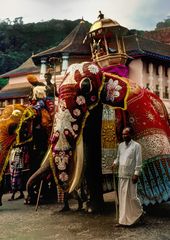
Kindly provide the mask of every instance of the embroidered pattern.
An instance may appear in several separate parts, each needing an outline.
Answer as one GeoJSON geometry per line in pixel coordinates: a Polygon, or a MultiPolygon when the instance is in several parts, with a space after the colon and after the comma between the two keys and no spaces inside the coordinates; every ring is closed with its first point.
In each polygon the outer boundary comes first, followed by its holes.
{"type": "Polygon", "coordinates": [[[114,102],[115,98],[120,96],[120,92],[119,91],[123,88],[117,83],[119,83],[118,80],[109,79],[108,83],[107,84],[107,95],[106,99],[109,101],[110,100],[112,102],[114,102]]]}

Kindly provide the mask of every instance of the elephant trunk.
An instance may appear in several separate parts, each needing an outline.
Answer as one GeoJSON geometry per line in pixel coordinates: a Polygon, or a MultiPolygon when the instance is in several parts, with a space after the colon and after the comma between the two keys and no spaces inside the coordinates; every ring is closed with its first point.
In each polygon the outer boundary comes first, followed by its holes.
{"type": "Polygon", "coordinates": [[[47,176],[47,175],[50,171],[50,165],[49,158],[50,150],[52,149],[49,149],[45,157],[44,158],[43,162],[41,166],[28,180],[26,186],[26,190],[28,193],[29,195],[30,191],[30,190],[33,185],[34,184],[41,180],[42,178],[43,180],[43,177],[47,176]]]}

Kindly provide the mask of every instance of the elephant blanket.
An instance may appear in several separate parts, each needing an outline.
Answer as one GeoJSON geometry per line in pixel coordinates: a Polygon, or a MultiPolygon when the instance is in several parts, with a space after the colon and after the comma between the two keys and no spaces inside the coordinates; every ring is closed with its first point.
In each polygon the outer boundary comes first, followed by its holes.
{"type": "MultiPolygon", "coordinates": [[[[117,137],[120,142],[121,140],[121,133],[122,129],[126,126],[131,126],[134,132],[134,139],[140,143],[142,147],[143,159],[143,168],[142,173],[140,177],[140,181],[138,185],[138,190],[142,203],[146,205],[151,204],[160,203],[169,199],[170,199],[170,128],[167,110],[161,100],[158,96],[147,89],[141,88],[134,82],[129,79],[131,90],[128,98],[126,111],[116,110],[116,119],[117,137]]],[[[122,72],[118,67],[114,68],[113,67],[108,69],[111,71],[117,71],[120,76],[122,72]]],[[[128,74],[128,71],[126,71],[126,78],[128,74]]]]}
{"type": "Polygon", "coordinates": [[[139,194],[143,203],[146,205],[150,204],[159,203],[163,201],[167,201],[170,197],[170,128],[168,119],[168,115],[164,105],[158,96],[146,89],[139,89],[138,94],[134,94],[134,96],[128,99],[128,103],[127,114],[128,121],[135,131],[135,137],[138,142],[142,145],[143,159],[143,169],[142,174],[140,178],[140,183],[138,186],[139,194]]]}

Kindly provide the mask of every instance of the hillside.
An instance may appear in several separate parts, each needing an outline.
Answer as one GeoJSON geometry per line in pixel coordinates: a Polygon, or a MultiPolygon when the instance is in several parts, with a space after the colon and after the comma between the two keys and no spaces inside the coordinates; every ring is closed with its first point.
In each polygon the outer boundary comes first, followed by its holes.
{"type": "MultiPolygon", "coordinates": [[[[53,19],[49,21],[44,22],[32,23],[25,24],[22,22],[22,18],[17,18],[12,22],[8,19],[5,21],[0,22],[0,74],[4,73],[16,68],[21,64],[34,53],[35,54],[42,51],[59,44],[72,30],[80,21],[80,19],[75,21],[67,20],[59,20],[53,19]]],[[[86,24],[91,25],[87,21],[86,24]]]]}
{"type": "Polygon", "coordinates": [[[157,29],[153,31],[148,31],[150,32],[146,31],[144,34],[144,37],[154,40],[155,40],[168,44],[170,44],[170,27],[166,27],[166,28],[157,29]]]}
{"type": "MultiPolygon", "coordinates": [[[[0,22],[0,75],[16,68],[32,55],[48,49],[52,47],[56,46],[77,26],[81,19],[78,19],[73,21],[69,20],[59,20],[53,19],[49,21],[40,22],[36,23],[31,23],[23,24],[22,17],[18,17],[11,22],[9,18],[0,22]]],[[[128,35],[132,35],[136,34],[151,39],[159,41],[170,44],[170,23],[169,18],[163,22],[157,23],[157,28],[153,31],[140,31],[135,29],[131,29],[128,31],[128,35]]],[[[91,23],[85,22],[90,28],[91,23]]]]}

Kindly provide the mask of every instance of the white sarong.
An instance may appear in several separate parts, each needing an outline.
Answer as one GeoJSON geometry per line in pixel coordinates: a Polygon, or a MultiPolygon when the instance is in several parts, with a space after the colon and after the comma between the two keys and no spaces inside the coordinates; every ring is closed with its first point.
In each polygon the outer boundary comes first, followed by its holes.
{"type": "Polygon", "coordinates": [[[139,219],[143,212],[143,209],[139,199],[137,196],[137,184],[133,184],[131,178],[119,178],[118,190],[119,202],[119,224],[126,225],[131,225],[133,224],[139,219]]]}

